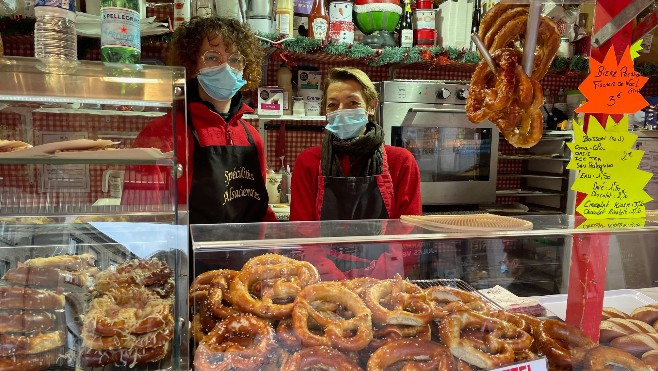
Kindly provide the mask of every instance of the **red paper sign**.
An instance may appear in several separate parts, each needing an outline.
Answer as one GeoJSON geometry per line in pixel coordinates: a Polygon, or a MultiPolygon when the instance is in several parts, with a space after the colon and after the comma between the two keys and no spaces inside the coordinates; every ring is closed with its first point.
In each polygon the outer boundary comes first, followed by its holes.
{"type": "Polygon", "coordinates": [[[587,102],[576,109],[576,112],[587,113],[626,114],[635,113],[649,104],[639,92],[648,79],[635,71],[629,48],[627,47],[619,63],[617,61],[613,45],[608,51],[602,64],[594,58],[590,58],[590,73],[578,88],[586,96],[587,102]]]}

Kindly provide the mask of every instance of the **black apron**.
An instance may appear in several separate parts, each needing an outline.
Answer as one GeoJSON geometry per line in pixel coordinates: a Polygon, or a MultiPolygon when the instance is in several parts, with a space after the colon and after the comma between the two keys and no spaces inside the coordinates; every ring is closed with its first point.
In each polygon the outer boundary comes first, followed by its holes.
{"type": "Polygon", "coordinates": [[[390,175],[385,150],[382,173],[376,176],[354,177],[331,177],[322,175],[322,167],[320,163],[320,175],[318,180],[319,190],[316,202],[319,220],[348,220],[371,219],[388,219],[392,213],[394,200],[392,180],[390,175]]]}
{"type": "Polygon", "coordinates": [[[268,197],[264,180],[262,176],[258,151],[250,132],[242,120],[240,122],[247,134],[250,146],[223,145],[202,147],[195,129],[188,118],[194,138],[193,175],[188,202],[190,224],[207,224],[257,222],[262,222],[268,207],[268,197]]]}

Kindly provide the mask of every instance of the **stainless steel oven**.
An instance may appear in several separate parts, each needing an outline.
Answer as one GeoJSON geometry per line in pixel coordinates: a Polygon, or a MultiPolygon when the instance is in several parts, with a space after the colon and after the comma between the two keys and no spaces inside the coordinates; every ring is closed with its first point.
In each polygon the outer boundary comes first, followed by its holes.
{"type": "Polygon", "coordinates": [[[468,83],[435,81],[403,80],[393,80],[378,83],[380,104],[377,118],[384,128],[386,144],[407,148],[414,156],[420,169],[423,205],[474,205],[495,203],[497,158],[499,134],[494,125],[487,121],[480,124],[473,124],[467,118],[465,112],[465,102],[468,92],[468,83]]]}

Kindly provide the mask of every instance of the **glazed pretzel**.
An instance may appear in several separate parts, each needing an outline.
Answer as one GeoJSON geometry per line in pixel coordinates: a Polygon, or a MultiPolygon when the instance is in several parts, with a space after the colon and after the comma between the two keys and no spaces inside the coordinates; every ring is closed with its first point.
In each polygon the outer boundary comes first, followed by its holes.
{"type": "Polygon", "coordinates": [[[513,348],[504,341],[494,341],[494,336],[485,335],[484,340],[480,341],[475,339],[465,339],[461,337],[462,330],[468,328],[472,328],[490,332],[499,331],[503,328],[505,332],[510,331],[509,327],[516,329],[512,324],[474,312],[462,311],[450,315],[442,320],[441,327],[440,336],[442,343],[446,345],[454,356],[465,361],[470,364],[482,368],[489,369],[504,366],[513,362],[515,357],[513,348]]]}
{"type": "Polygon", "coordinates": [[[385,325],[383,327],[374,329],[373,334],[373,339],[368,346],[368,350],[373,351],[390,342],[407,338],[415,338],[428,341],[431,341],[431,332],[430,325],[420,326],[385,325]]]}
{"type": "MultiPolygon", "coordinates": [[[[479,31],[479,35],[487,49],[492,53],[501,48],[515,47],[524,41],[528,18],[528,6],[498,3],[487,12],[482,20],[479,31]]],[[[555,22],[550,17],[540,17],[537,38],[537,44],[531,78],[541,80],[548,70],[552,61],[557,53],[559,47],[561,35],[555,22]]]]}
{"type": "Polygon", "coordinates": [[[577,328],[571,325],[555,320],[543,320],[539,326],[538,333],[534,336],[537,340],[539,350],[546,356],[550,363],[559,366],[570,366],[580,363],[583,359],[586,353],[597,345],[577,328]]]}
{"type": "Polygon", "coordinates": [[[452,356],[447,348],[436,343],[425,340],[417,339],[402,339],[387,343],[373,353],[367,363],[367,369],[370,371],[379,371],[388,370],[391,365],[402,366],[403,370],[455,370],[455,363],[452,356]]]}
{"type": "Polygon", "coordinates": [[[315,283],[320,281],[317,269],[308,262],[300,261],[274,254],[266,254],[249,260],[231,282],[229,299],[232,305],[243,312],[251,313],[267,319],[283,319],[291,315],[294,299],[305,286],[315,283]]]}
{"type": "Polygon", "coordinates": [[[230,306],[230,284],[237,274],[237,271],[229,270],[218,270],[209,284],[207,302],[210,306],[212,315],[218,318],[223,319],[238,312],[230,306]]]}
{"type": "Polygon", "coordinates": [[[304,346],[332,346],[340,350],[355,351],[365,348],[373,338],[371,315],[370,310],[365,306],[357,295],[338,284],[332,283],[318,283],[304,287],[295,300],[292,315],[292,324],[297,336],[304,346]],[[317,302],[338,304],[337,312],[329,310],[325,311],[316,309],[313,304],[317,302]],[[322,330],[323,335],[319,335],[310,330],[310,319],[322,330]],[[348,313],[350,318],[345,318],[342,312],[348,313]]]}
{"type": "Polygon", "coordinates": [[[353,371],[362,371],[362,368],[360,367],[344,354],[332,348],[324,346],[317,346],[303,349],[290,356],[280,369],[290,371],[313,370],[330,370],[353,371]]]}
{"type": "Polygon", "coordinates": [[[372,311],[373,322],[381,326],[388,324],[415,326],[420,326],[428,324],[433,318],[433,310],[427,301],[424,291],[416,285],[404,280],[398,275],[393,279],[383,280],[371,286],[364,290],[363,297],[364,302],[368,308],[372,311]]]}
{"type": "Polygon", "coordinates": [[[488,309],[480,297],[462,290],[445,286],[436,286],[426,289],[425,291],[428,301],[433,305],[434,315],[435,318],[442,318],[457,311],[466,310],[470,310],[478,312],[487,313],[488,309]]]}
{"type": "Polygon", "coordinates": [[[498,74],[494,75],[487,64],[483,61],[477,66],[472,78],[469,94],[466,104],[467,117],[473,122],[477,123],[487,119],[494,123],[509,142],[516,147],[528,148],[536,144],[541,138],[543,127],[543,120],[540,109],[543,102],[543,93],[540,85],[537,80],[528,78],[518,64],[520,57],[519,52],[509,48],[497,49],[491,56],[499,67],[498,74]],[[511,91],[507,100],[507,105],[501,108],[495,102],[500,94],[507,94],[511,91]]]}
{"type": "Polygon", "coordinates": [[[268,322],[249,314],[236,314],[221,321],[204,339],[199,345],[195,353],[194,364],[196,371],[217,370],[257,370],[262,365],[266,358],[276,347],[273,329],[268,322]]]}
{"type": "Polygon", "coordinates": [[[652,371],[655,369],[641,360],[628,353],[618,349],[609,347],[599,346],[588,351],[584,358],[583,362],[584,370],[587,371],[608,370],[613,368],[618,370],[618,367],[624,368],[628,370],[639,371],[652,371]]]}

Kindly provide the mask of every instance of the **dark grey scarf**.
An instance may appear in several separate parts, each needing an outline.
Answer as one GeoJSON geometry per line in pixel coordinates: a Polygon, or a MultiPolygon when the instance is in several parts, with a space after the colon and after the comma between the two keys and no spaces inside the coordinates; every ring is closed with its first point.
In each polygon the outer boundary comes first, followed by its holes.
{"type": "Polygon", "coordinates": [[[343,155],[348,155],[352,160],[352,166],[350,172],[347,176],[357,177],[372,176],[381,174],[383,165],[383,150],[384,134],[383,129],[379,125],[369,122],[366,127],[365,133],[356,138],[342,140],[330,133],[324,136],[322,145],[321,166],[323,176],[342,177],[346,176],[341,168],[339,158],[343,155]]]}

